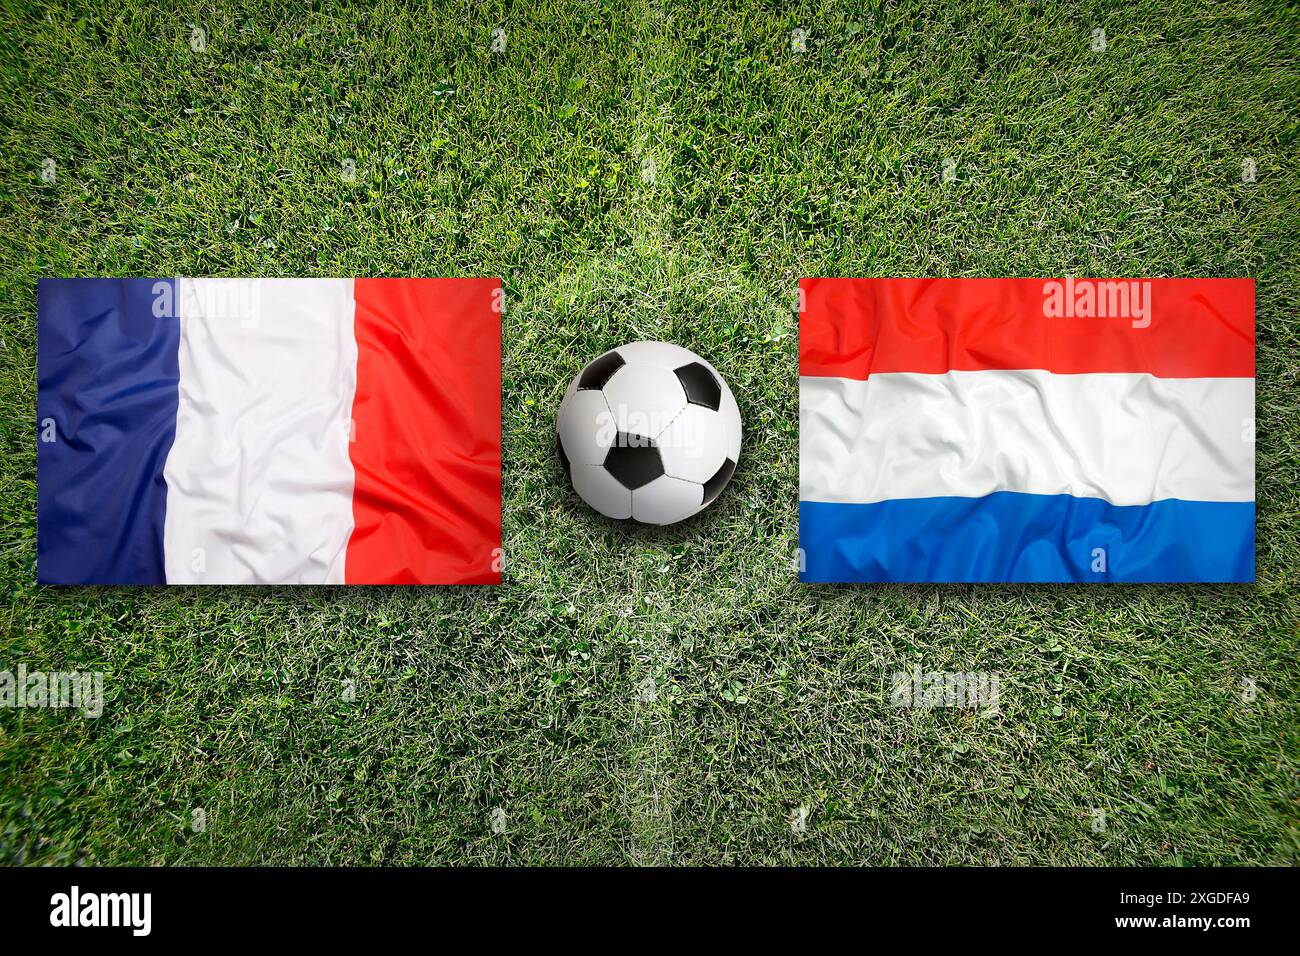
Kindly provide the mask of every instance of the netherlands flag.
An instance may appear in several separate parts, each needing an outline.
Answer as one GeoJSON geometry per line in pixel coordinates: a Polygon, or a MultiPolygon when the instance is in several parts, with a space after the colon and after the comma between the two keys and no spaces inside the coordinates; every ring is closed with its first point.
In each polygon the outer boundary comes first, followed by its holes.
{"type": "Polygon", "coordinates": [[[1249,582],[1254,580],[1254,281],[1231,279],[1077,280],[1011,279],[804,279],[800,285],[800,540],[803,580],[827,582],[1249,582]]]}
{"type": "Polygon", "coordinates": [[[48,584],[480,584],[500,581],[501,516],[500,369],[500,282],[487,279],[46,279],[38,286],[38,578],[48,584]]]}

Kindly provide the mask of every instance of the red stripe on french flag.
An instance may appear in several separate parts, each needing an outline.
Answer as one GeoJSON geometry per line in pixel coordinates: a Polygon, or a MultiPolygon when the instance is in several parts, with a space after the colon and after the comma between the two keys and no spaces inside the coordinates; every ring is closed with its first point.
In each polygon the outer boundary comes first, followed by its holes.
{"type": "Polygon", "coordinates": [[[347,584],[495,584],[501,581],[501,370],[500,281],[496,279],[359,279],[354,282],[357,377],[350,456],[355,472],[353,499],[354,527],[345,556],[347,584]]]}

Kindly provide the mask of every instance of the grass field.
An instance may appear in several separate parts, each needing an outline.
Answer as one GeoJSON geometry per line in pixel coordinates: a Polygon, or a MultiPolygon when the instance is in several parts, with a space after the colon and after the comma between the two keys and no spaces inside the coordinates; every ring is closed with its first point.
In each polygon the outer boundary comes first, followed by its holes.
{"type": "Polygon", "coordinates": [[[1300,860],[1300,415],[1298,119],[1300,15],[1287,3],[1113,2],[542,2],[531,4],[245,3],[82,5],[4,0],[0,15],[0,668],[104,670],[109,702],[98,720],[47,710],[0,710],[0,862],[53,864],[788,863],[1265,864],[1300,860]],[[498,589],[59,589],[36,587],[35,279],[44,276],[497,276],[505,278],[504,510],[507,583],[498,589]],[[1258,584],[1238,587],[828,587],[797,584],[797,279],[802,276],[1249,276],[1258,279],[1258,584]],[[705,355],[730,379],[748,429],[741,467],[717,506],[677,529],[624,528],[600,520],[571,493],[554,457],[553,416],[566,383],[590,356],[642,337],[674,340],[705,355]],[[1001,674],[998,712],[890,707],[890,674],[913,667],[1001,674]]]}

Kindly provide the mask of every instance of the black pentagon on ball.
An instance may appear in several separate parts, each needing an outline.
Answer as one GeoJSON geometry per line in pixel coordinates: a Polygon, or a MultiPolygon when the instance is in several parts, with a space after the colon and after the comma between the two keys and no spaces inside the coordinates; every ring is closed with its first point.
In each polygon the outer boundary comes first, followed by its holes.
{"type": "Polygon", "coordinates": [[[607,452],[604,462],[605,469],[625,487],[631,490],[644,486],[664,474],[664,468],[659,450],[650,439],[637,435],[619,433],[613,445],[607,452]]]}
{"type": "Polygon", "coordinates": [[[721,395],[721,386],[717,379],[707,367],[697,361],[676,369],[675,373],[682,385],[689,403],[706,407],[715,411],[719,410],[721,395]]]}
{"type": "Polygon", "coordinates": [[[596,359],[587,366],[582,373],[578,385],[578,389],[601,390],[616,371],[624,365],[625,361],[617,351],[611,351],[596,359]]]}
{"type": "Polygon", "coordinates": [[[703,504],[706,505],[712,502],[720,493],[733,475],[737,464],[728,457],[711,478],[706,481],[704,485],[703,504]]]}

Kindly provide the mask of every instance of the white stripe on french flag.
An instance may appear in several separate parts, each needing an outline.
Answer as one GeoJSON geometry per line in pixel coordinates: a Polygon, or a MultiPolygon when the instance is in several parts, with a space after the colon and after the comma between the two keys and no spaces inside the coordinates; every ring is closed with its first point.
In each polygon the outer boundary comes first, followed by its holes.
{"type": "Polygon", "coordinates": [[[347,544],[353,531],[354,468],[350,456],[350,420],[356,389],[357,352],[352,279],[184,279],[178,279],[179,355],[179,396],[175,438],[164,471],[167,493],[164,551],[167,583],[258,582],[344,584],[347,544]]]}
{"type": "Polygon", "coordinates": [[[1248,280],[823,280],[801,282],[800,531],[804,581],[1250,581],[1254,575],[1254,284],[1248,280]]]}

